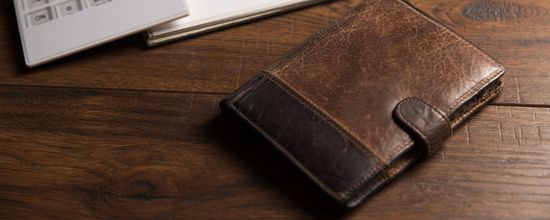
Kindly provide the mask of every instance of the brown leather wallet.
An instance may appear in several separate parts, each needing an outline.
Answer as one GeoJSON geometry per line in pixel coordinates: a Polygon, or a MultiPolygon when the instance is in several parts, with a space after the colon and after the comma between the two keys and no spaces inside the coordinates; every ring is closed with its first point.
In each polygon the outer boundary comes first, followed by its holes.
{"type": "Polygon", "coordinates": [[[429,18],[405,2],[397,0],[367,0],[342,18],[295,49],[224,100],[221,106],[236,113],[250,124],[334,198],[347,206],[354,206],[403,171],[417,159],[434,154],[451,134],[453,129],[496,96],[502,87],[501,76],[506,72],[500,64],[460,36],[429,18]]]}

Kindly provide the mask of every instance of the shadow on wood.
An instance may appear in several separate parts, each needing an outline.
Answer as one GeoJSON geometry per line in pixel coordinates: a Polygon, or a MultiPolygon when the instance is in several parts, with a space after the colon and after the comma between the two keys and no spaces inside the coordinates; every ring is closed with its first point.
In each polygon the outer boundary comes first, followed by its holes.
{"type": "Polygon", "coordinates": [[[285,195],[297,205],[306,211],[314,218],[328,218],[330,219],[344,216],[352,210],[347,209],[339,205],[316,185],[312,181],[262,137],[258,134],[248,125],[233,114],[228,112],[224,112],[215,117],[211,122],[208,128],[216,138],[222,141],[227,151],[233,155],[239,160],[245,161],[254,172],[261,178],[285,195]]]}

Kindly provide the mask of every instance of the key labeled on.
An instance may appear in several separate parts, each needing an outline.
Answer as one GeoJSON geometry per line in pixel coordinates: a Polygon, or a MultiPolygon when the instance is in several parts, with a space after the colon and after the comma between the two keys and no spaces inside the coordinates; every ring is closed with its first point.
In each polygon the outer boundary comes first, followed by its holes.
{"type": "Polygon", "coordinates": [[[70,15],[79,11],[83,9],[82,8],[79,1],[77,0],[71,0],[60,4],[56,6],[59,13],[62,16],[70,15]]]}
{"type": "Polygon", "coordinates": [[[40,10],[27,15],[27,19],[30,26],[36,26],[47,22],[51,20],[52,18],[52,16],[50,10],[47,8],[40,10]]]}
{"type": "Polygon", "coordinates": [[[89,0],[89,4],[92,6],[99,6],[107,3],[113,1],[111,0],[89,0]]]}
{"type": "Polygon", "coordinates": [[[46,0],[25,0],[26,5],[27,9],[31,9],[42,6],[43,5],[45,5],[50,1],[46,0]]]}

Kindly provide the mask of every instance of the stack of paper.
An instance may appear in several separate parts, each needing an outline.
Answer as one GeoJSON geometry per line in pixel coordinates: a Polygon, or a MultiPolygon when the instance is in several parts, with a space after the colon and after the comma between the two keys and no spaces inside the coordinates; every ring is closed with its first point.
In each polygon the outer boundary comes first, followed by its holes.
{"type": "Polygon", "coordinates": [[[211,31],[244,22],[301,7],[325,1],[328,0],[187,0],[190,12],[189,16],[155,27],[147,32],[147,41],[150,46],[153,46],[211,31]]]}

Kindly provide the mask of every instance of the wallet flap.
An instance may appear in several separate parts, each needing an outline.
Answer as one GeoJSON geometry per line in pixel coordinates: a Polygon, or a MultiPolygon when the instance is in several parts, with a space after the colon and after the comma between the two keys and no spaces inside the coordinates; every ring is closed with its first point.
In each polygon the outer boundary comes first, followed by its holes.
{"type": "Polygon", "coordinates": [[[394,112],[395,117],[399,122],[400,125],[414,137],[422,142],[426,153],[428,156],[433,154],[439,150],[443,144],[452,134],[452,127],[448,118],[439,110],[433,107],[420,99],[412,97],[405,100],[398,104],[394,112]]]}

